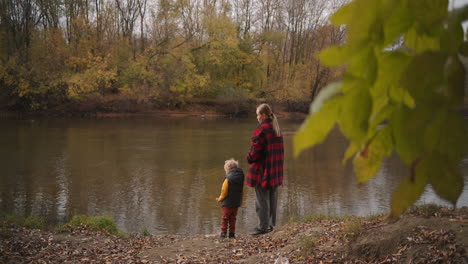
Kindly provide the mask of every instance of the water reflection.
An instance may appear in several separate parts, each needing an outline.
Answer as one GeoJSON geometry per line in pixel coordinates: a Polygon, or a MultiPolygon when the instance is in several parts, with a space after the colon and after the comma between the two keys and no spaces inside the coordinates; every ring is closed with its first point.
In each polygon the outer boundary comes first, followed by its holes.
{"type": "MultiPolygon", "coordinates": [[[[233,157],[240,160],[242,168],[248,168],[243,159],[249,147],[249,138],[256,125],[255,119],[225,119],[209,120],[193,118],[164,119],[152,118],[123,118],[119,119],[57,120],[0,120],[0,164],[3,169],[0,179],[0,212],[27,215],[42,215],[52,222],[62,222],[77,214],[106,215],[113,217],[121,228],[127,231],[138,232],[145,228],[156,234],[170,233],[183,234],[213,233],[219,231],[220,209],[215,199],[219,193],[224,174],[223,168],[224,160],[233,157]]],[[[305,152],[297,159],[292,158],[292,136],[301,123],[282,120],[281,125],[285,135],[286,154],[285,171],[285,185],[281,187],[279,201],[279,223],[286,223],[291,216],[305,216],[313,213],[331,215],[366,215],[387,211],[391,194],[408,171],[394,155],[386,160],[382,169],[374,179],[365,184],[357,185],[350,163],[342,164],[342,156],[347,146],[346,140],[335,129],[323,144],[305,152]]],[[[245,206],[238,212],[238,232],[248,232],[256,223],[253,189],[247,188],[245,206]]],[[[442,203],[429,188],[420,201],[442,203]]],[[[467,183],[457,206],[468,206],[467,183]]],[[[466,180],[468,176],[468,162],[464,162],[462,166],[466,180]]]]}
{"type": "Polygon", "coordinates": [[[328,215],[341,215],[350,214],[362,216],[385,211],[388,207],[388,202],[391,194],[405,174],[404,166],[393,156],[385,161],[382,169],[374,179],[364,184],[358,185],[354,175],[351,162],[342,165],[343,154],[347,147],[347,142],[335,129],[329,136],[325,142],[308,151],[298,159],[288,161],[289,180],[285,186],[288,190],[286,200],[290,210],[288,214],[293,215],[295,211],[300,215],[306,215],[312,212],[328,215]]]}

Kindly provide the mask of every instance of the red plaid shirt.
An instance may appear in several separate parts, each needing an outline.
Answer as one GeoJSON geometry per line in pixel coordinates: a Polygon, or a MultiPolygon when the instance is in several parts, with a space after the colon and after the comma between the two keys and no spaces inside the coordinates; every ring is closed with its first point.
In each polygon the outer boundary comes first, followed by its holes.
{"type": "Polygon", "coordinates": [[[261,186],[263,188],[274,188],[282,184],[283,180],[283,172],[284,150],[283,137],[281,134],[278,138],[269,119],[258,126],[255,130],[251,139],[251,147],[246,159],[249,164],[249,168],[246,180],[246,184],[251,187],[261,186]]]}

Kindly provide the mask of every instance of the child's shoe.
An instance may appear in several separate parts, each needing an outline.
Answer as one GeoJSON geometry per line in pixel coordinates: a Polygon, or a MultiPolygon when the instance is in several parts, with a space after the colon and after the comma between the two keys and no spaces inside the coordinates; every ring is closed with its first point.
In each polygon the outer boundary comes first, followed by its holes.
{"type": "Polygon", "coordinates": [[[229,238],[235,238],[235,233],[229,233],[229,238]]]}
{"type": "Polygon", "coordinates": [[[221,232],[220,235],[221,238],[226,238],[226,232],[221,232]]]}

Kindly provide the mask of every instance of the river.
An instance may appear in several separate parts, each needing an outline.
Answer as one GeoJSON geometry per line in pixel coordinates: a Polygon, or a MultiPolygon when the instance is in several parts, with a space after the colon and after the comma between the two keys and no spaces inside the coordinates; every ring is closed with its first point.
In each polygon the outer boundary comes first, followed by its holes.
{"type": "MultiPolygon", "coordinates": [[[[174,234],[187,235],[215,233],[219,231],[221,211],[215,199],[219,194],[224,175],[224,159],[234,158],[240,161],[240,165],[246,172],[247,166],[244,158],[249,148],[250,136],[257,124],[255,118],[242,119],[187,117],[124,117],[118,118],[60,119],[31,119],[23,120],[4,118],[0,120],[0,213],[42,216],[52,223],[61,223],[69,220],[71,216],[79,214],[111,216],[121,229],[127,232],[139,232],[145,228],[153,234],[174,234]]],[[[350,162],[344,165],[341,161],[348,142],[334,129],[325,142],[304,153],[296,160],[292,155],[292,137],[300,125],[300,121],[280,120],[280,124],[285,136],[285,181],[279,192],[278,224],[287,223],[291,217],[304,217],[311,214],[364,216],[379,213],[388,212],[391,195],[408,171],[395,155],[386,159],[378,175],[365,184],[357,185],[350,162]]],[[[247,233],[254,228],[256,221],[254,191],[246,186],[245,204],[238,212],[237,231],[247,233]]],[[[461,164],[465,179],[464,191],[457,203],[457,207],[468,206],[468,158],[461,164]]],[[[429,186],[419,202],[450,205],[436,197],[429,186]]]]}

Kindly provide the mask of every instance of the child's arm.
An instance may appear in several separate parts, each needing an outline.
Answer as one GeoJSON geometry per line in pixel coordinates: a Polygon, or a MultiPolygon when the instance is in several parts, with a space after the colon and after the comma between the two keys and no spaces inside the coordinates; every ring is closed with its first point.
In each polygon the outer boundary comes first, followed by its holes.
{"type": "Polygon", "coordinates": [[[225,179],[223,183],[220,196],[217,198],[216,199],[217,202],[220,202],[226,198],[228,194],[229,183],[227,179],[225,179]]]}

